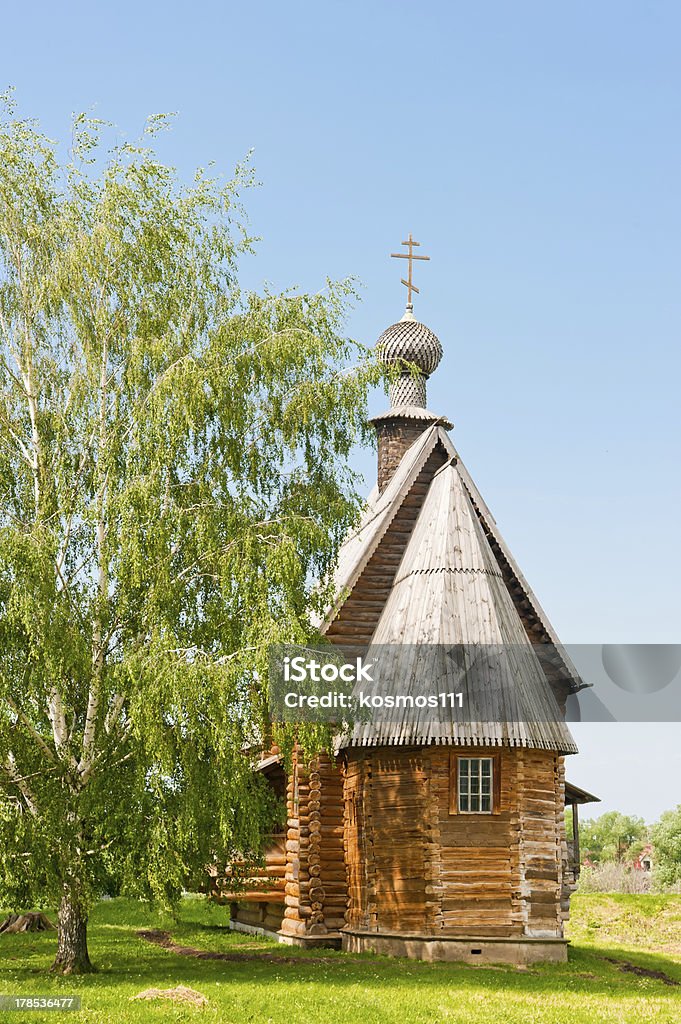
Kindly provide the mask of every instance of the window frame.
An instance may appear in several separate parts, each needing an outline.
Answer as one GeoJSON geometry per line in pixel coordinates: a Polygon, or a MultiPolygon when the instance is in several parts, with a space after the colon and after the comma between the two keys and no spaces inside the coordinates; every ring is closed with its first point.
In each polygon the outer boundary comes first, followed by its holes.
{"type": "MultiPolygon", "coordinates": [[[[449,811],[450,815],[459,814],[466,816],[487,817],[500,813],[501,807],[501,789],[500,785],[501,765],[501,758],[499,754],[492,754],[486,751],[475,750],[468,752],[452,751],[450,757],[450,801],[449,811]],[[460,764],[462,760],[469,761],[473,760],[490,762],[491,779],[490,784],[490,810],[464,810],[460,808],[461,793],[460,781],[461,777],[460,764]]],[[[480,780],[483,773],[480,771],[480,780]]]]}

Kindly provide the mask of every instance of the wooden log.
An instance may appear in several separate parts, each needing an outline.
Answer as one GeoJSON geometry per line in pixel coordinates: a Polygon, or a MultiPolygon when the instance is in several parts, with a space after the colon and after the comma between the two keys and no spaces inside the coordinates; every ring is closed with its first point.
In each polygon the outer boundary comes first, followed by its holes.
{"type": "Polygon", "coordinates": [[[338,870],[340,866],[345,865],[345,856],[343,850],[334,845],[330,850],[327,844],[321,844],[318,852],[315,853],[315,857],[318,857],[320,863],[338,870]]]}
{"type": "Polygon", "coordinates": [[[267,866],[266,876],[274,879],[284,878],[286,874],[287,864],[282,864],[284,865],[267,866]]]}
{"type": "Polygon", "coordinates": [[[295,936],[301,936],[305,934],[306,928],[305,923],[301,921],[296,921],[290,918],[285,918],[282,922],[280,931],[284,934],[295,936]]]}

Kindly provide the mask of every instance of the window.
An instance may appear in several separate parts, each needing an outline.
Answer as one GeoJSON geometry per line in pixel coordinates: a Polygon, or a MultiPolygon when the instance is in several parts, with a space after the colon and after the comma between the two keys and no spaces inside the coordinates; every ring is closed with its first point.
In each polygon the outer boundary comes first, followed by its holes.
{"type": "Polygon", "coordinates": [[[491,758],[458,758],[458,773],[459,811],[474,813],[491,813],[492,805],[492,775],[493,771],[491,758]]]}
{"type": "Polygon", "coordinates": [[[480,757],[476,756],[460,756],[452,754],[450,777],[450,813],[475,814],[489,814],[498,813],[500,809],[499,756],[480,757]]]}

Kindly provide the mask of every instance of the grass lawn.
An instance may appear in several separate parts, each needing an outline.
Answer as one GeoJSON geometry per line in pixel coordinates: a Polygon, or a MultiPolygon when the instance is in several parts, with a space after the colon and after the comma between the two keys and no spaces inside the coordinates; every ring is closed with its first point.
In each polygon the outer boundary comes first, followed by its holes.
{"type": "MultiPolygon", "coordinates": [[[[679,1024],[681,1020],[681,988],[622,968],[622,964],[660,972],[681,983],[681,897],[583,895],[574,899],[569,964],[527,968],[428,964],[368,955],[350,956],[330,951],[304,951],[227,931],[227,909],[210,907],[200,898],[185,900],[178,921],[160,917],[136,902],[120,899],[100,903],[90,917],[90,953],[99,970],[96,975],[72,979],[51,978],[47,973],[55,949],[55,933],[0,935],[0,992],[24,995],[79,994],[83,1009],[67,1017],[75,1022],[212,1021],[260,1024],[464,1024],[642,1024],[679,1024]],[[224,961],[198,960],[176,954],[136,937],[136,929],[167,929],[177,943],[202,949],[243,954],[244,960],[224,961]],[[182,984],[198,990],[209,1000],[209,1007],[198,1008],[162,1002],[130,1002],[130,997],[148,987],[168,988],[182,984]],[[268,962],[267,956],[293,958],[293,962],[268,962]]],[[[55,1022],[60,1013],[32,1011],[27,1019],[55,1022]]]]}

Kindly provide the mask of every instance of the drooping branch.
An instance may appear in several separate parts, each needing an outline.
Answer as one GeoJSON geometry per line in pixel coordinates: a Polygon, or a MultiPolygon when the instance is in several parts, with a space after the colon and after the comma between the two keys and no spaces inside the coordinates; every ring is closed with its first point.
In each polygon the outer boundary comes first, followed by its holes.
{"type": "Polygon", "coordinates": [[[104,669],[108,639],[105,635],[105,619],[108,600],[107,532],[105,511],[108,481],[108,471],[106,467],[107,425],[108,364],[109,360],[108,341],[106,335],[102,344],[100,368],[98,424],[98,443],[97,466],[100,480],[96,498],[96,518],[97,582],[99,597],[95,612],[92,655],[92,675],[89,690],[83,737],[82,754],[78,766],[78,772],[82,784],[88,779],[93,769],[97,722],[99,714],[104,669]]]}
{"type": "MultiPolygon", "coordinates": [[[[13,354],[22,380],[28,407],[31,429],[32,469],[34,482],[35,518],[39,521],[41,508],[41,465],[43,461],[40,433],[38,423],[38,404],[34,386],[32,358],[33,339],[28,314],[24,312],[24,340],[25,360],[21,359],[18,352],[13,354]]],[[[23,277],[21,256],[17,255],[17,272],[20,288],[25,288],[23,277]]]]}
{"type": "Polygon", "coordinates": [[[74,479],[72,488],[70,506],[62,540],[56,563],[56,570],[62,584],[66,589],[68,586],[63,575],[63,569],[69,546],[75,511],[74,506],[74,499],[81,484],[83,472],[87,461],[87,451],[85,448],[81,454],[77,471],[74,479]]]}

